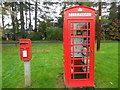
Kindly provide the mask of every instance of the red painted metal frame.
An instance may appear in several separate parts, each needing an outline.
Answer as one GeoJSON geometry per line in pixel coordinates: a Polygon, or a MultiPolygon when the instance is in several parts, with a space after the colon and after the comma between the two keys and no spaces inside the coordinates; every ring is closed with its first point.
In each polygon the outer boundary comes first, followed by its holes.
{"type": "MultiPolygon", "coordinates": [[[[77,6],[69,8],[64,11],[64,26],[63,24],[64,33],[63,37],[64,41],[63,44],[64,42],[64,79],[66,87],[93,87],[94,85],[94,51],[95,35],[95,10],[89,7],[85,6],[77,6]],[[87,41],[89,37],[90,39],[90,43],[88,44],[89,43],[83,44],[71,44],[70,41],[72,38],[75,38],[74,36],[70,36],[71,34],[70,35],[70,30],[90,30],[90,36],[81,36],[76,38],[86,38],[87,38],[87,41]],[[71,64],[71,60],[81,60],[84,58],[71,58],[70,54],[76,52],[88,52],[90,53],[90,57],[89,58],[85,58],[87,59],[87,63],[88,63],[88,59],[90,59],[90,65],[79,65],[73,66],[71,64]],[[81,22],[86,22],[86,23],[90,22],[90,29],[70,29],[70,23],[79,23],[81,22]],[[74,51],[72,53],[71,48],[70,46],[74,46],[74,45],[90,45],[90,51],[76,51],[72,50],[74,51]],[[89,78],[83,79],[71,79],[71,75],[76,73],[77,74],[81,73],[79,74],[87,73],[89,73],[90,77],[89,78]],[[90,66],[90,72],[86,71],[88,72],[71,72],[71,68],[73,67],[73,71],[74,69],[74,67],[84,67],[82,66],[86,67],[84,66],[90,66]],[[69,13],[90,13],[93,15],[91,16],[69,16],[69,13]],[[82,10],[83,11],[78,11],[78,8],[81,8],[82,10]]],[[[88,50],[88,46],[87,46],[87,50],[88,50]]],[[[87,75],[88,78],[88,74],[87,75]]],[[[88,31],[87,32],[88,34],[88,31]]]]}

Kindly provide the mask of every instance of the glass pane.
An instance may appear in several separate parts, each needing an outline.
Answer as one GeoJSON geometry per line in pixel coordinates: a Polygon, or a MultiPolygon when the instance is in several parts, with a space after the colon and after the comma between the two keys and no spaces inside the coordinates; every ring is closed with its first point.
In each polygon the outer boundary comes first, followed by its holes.
{"type": "Polygon", "coordinates": [[[71,40],[71,44],[89,44],[90,42],[90,38],[72,38],[71,40]]]}
{"type": "Polygon", "coordinates": [[[74,23],[74,24],[73,27],[74,25],[73,29],[87,29],[87,23],[74,23]]]}
{"type": "Polygon", "coordinates": [[[90,22],[82,22],[80,23],[70,23],[70,29],[90,29],[90,22]]]}
{"type": "Polygon", "coordinates": [[[84,58],[89,58],[90,53],[90,47],[89,49],[88,45],[83,45],[85,46],[81,45],[74,45],[76,46],[71,46],[71,57],[78,58],[78,57],[81,58],[79,57],[84,58]],[[89,52],[87,52],[88,50],[89,52]],[[86,48],[86,46],[87,46],[87,47],[86,48]],[[84,51],[85,51],[85,52],[84,53],[84,51]]]}
{"type": "Polygon", "coordinates": [[[71,29],[71,36],[90,36],[90,30],[74,30],[72,31],[71,29]]]}
{"type": "Polygon", "coordinates": [[[85,59],[81,60],[71,60],[71,65],[90,65],[90,60],[88,59],[85,59]]]}
{"type": "MultiPolygon", "coordinates": [[[[75,46],[71,46],[71,50],[72,52],[75,51],[90,51],[90,47],[87,46],[89,45],[73,45],[75,46]]],[[[83,53],[84,54],[87,52],[83,53]]]]}
{"type": "Polygon", "coordinates": [[[86,70],[87,66],[83,66],[81,67],[73,67],[71,68],[71,72],[86,72],[86,70]]]}
{"type": "Polygon", "coordinates": [[[82,58],[83,57],[83,53],[71,53],[71,57],[78,58],[82,58]]]}
{"type": "Polygon", "coordinates": [[[86,74],[72,74],[71,77],[73,79],[86,79],[86,74]]]}
{"type": "Polygon", "coordinates": [[[74,67],[74,72],[84,72],[84,69],[86,69],[86,67],[82,68],[84,67],[74,67]]]}
{"type": "Polygon", "coordinates": [[[79,67],[73,67],[71,68],[71,72],[90,72],[90,66],[83,66],[79,67]]]}

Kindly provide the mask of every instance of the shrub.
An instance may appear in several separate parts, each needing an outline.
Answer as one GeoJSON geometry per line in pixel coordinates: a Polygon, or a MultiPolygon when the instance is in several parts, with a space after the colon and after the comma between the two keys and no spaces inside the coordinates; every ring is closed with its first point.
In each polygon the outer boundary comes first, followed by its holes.
{"type": "Polygon", "coordinates": [[[46,30],[47,40],[62,40],[63,38],[63,33],[61,28],[57,27],[48,27],[46,30]]]}
{"type": "Polygon", "coordinates": [[[33,32],[29,34],[25,37],[28,39],[35,40],[41,40],[42,38],[41,34],[38,32],[33,32]]]}
{"type": "Polygon", "coordinates": [[[18,32],[18,34],[17,32],[15,36],[12,34],[11,33],[12,37],[12,41],[14,37],[17,39],[15,40],[21,39],[25,39],[28,34],[29,33],[23,32],[18,32]]]}

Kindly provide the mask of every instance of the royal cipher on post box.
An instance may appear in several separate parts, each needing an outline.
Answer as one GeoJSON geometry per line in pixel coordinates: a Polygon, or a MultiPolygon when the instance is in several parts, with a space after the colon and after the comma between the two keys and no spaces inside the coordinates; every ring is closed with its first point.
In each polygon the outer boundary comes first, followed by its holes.
{"type": "Polygon", "coordinates": [[[30,39],[19,39],[20,47],[20,57],[21,61],[29,61],[32,57],[32,44],[30,39]]]}

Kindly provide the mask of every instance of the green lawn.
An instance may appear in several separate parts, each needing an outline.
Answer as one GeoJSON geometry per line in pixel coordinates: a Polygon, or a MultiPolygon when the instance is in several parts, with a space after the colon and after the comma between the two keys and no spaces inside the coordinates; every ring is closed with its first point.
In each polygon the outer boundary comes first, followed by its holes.
{"type": "Polygon", "coordinates": [[[0,46],[0,90],[2,87],[2,46],[0,46]]]}
{"type": "Polygon", "coordinates": [[[95,79],[96,87],[109,88],[114,88],[118,87],[118,43],[102,43],[101,46],[101,50],[100,52],[96,52],[95,55],[95,79]]]}
{"type": "MultiPolygon", "coordinates": [[[[31,62],[31,70],[32,86],[29,88],[56,88],[60,87],[57,83],[57,78],[62,72],[63,74],[63,46],[62,44],[58,44],[56,45],[33,45],[33,56],[31,62]],[[34,50],[48,50],[44,52],[37,52],[34,50]]],[[[102,43],[101,46],[101,50],[100,52],[96,52],[95,57],[95,82],[96,88],[117,88],[118,86],[118,44],[116,43],[102,43]]],[[[3,50],[2,65],[3,63],[2,70],[2,81],[3,79],[2,86],[4,88],[23,88],[24,86],[24,76],[23,65],[23,61],[20,61],[19,56],[19,46],[3,46],[3,50]]]]}
{"type": "MultiPolygon", "coordinates": [[[[62,41],[51,40],[47,41],[49,40],[39,40],[35,41],[32,41],[32,43],[62,43],[62,41]]],[[[6,44],[15,43],[19,43],[19,41],[13,41],[10,40],[6,41],[1,41],[0,43],[6,44]]],[[[119,41],[111,40],[101,40],[101,43],[106,43],[104,42],[111,43],[115,43],[119,41]]],[[[97,41],[96,40],[96,42],[97,42],[97,41]]]]}
{"type": "MultiPolygon", "coordinates": [[[[51,40],[47,41],[49,40],[40,40],[36,41],[32,41],[32,43],[61,43],[62,41],[51,40]]],[[[8,40],[10,41],[4,41],[0,42],[0,43],[7,44],[15,43],[19,43],[19,41],[12,41],[8,40]]]]}

